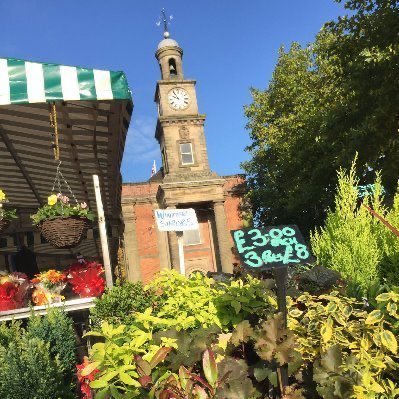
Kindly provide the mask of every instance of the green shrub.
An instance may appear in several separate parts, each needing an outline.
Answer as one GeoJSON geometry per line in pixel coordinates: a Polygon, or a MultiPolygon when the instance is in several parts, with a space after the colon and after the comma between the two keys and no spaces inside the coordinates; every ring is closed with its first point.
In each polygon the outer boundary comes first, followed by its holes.
{"type": "Polygon", "coordinates": [[[153,306],[154,302],[154,296],[151,290],[145,290],[141,282],[134,283],[128,282],[121,284],[117,284],[112,288],[105,291],[101,298],[95,300],[95,306],[90,311],[91,320],[95,328],[99,328],[102,322],[106,321],[111,324],[116,325],[122,324],[131,325],[135,319],[134,312],[142,312],[146,309],[153,306]]]}
{"type": "Polygon", "coordinates": [[[231,280],[226,283],[218,282],[199,273],[194,273],[188,278],[179,274],[175,270],[160,273],[159,277],[150,283],[148,287],[158,294],[158,309],[151,313],[136,314],[136,320],[146,326],[150,326],[156,330],[164,330],[168,328],[174,328],[178,330],[186,330],[196,328],[208,328],[215,325],[222,329],[228,329],[233,327],[243,320],[251,316],[257,317],[272,308],[275,304],[274,294],[267,287],[267,283],[247,275],[244,279],[231,280]]]}
{"type": "Polygon", "coordinates": [[[54,359],[58,358],[64,378],[67,383],[71,384],[71,388],[75,388],[76,361],[77,363],[76,346],[76,339],[72,320],[64,311],[54,308],[48,310],[46,316],[36,316],[32,314],[28,322],[27,329],[27,337],[40,339],[49,345],[51,358],[54,359]]]}
{"type": "Polygon", "coordinates": [[[64,377],[62,371],[62,366],[58,358],[53,359],[50,355],[50,350],[49,345],[36,338],[30,338],[24,336],[17,342],[10,342],[7,348],[0,346],[0,397],[3,399],[71,399],[75,397],[71,392],[67,383],[64,382],[64,377]]]}
{"type": "Polygon", "coordinates": [[[12,320],[14,321],[8,322],[4,322],[0,323],[0,345],[6,348],[8,348],[8,347],[11,342],[15,342],[21,339],[25,331],[22,327],[22,323],[19,321],[12,320]]]}
{"type": "Polygon", "coordinates": [[[216,357],[218,371],[221,376],[231,373],[219,388],[220,397],[231,399],[267,398],[267,392],[278,392],[277,367],[287,363],[291,386],[284,398],[302,398],[302,390],[306,397],[332,399],[345,398],[366,399],[392,399],[398,395],[398,371],[399,289],[377,294],[380,290],[376,287],[374,306],[366,310],[362,301],[342,296],[338,292],[317,296],[304,294],[289,303],[289,330],[285,329],[281,317],[276,314],[275,296],[263,286],[261,281],[250,277],[220,283],[199,274],[187,278],[173,271],[163,273],[148,286],[157,293],[158,309],[147,308],[144,312],[137,312],[131,325],[112,325],[104,321],[100,329],[87,334],[100,338],[99,342],[93,345],[85,371],[87,375],[95,371],[94,381],[89,384],[101,398],[107,395],[115,399],[123,397],[140,398],[148,397],[142,392],[159,388],[158,382],[174,385],[173,377],[187,369],[203,379],[207,377],[201,369],[201,355],[210,347],[216,357]],[[169,354],[160,364],[159,352],[169,354]]]}
{"type": "MultiPolygon", "coordinates": [[[[365,207],[359,205],[357,186],[359,182],[355,175],[355,161],[349,172],[342,170],[338,171],[338,184],[334,211],[329,211],[323,228],[315,231],[311,236],[311,243],[313,252],[316,256],[319,264],[337,271],[346,279],[355,284],[360,286],[363,292],[367,291],[369,287],[379,280],[393,285],[399,283],[399,238],[377,219],[371,215],[365,207]]],[[[374,185],[375,191],[372,197],[367,197],[362,201],[365,205],[369,206],[395,226],[399,227],[399,193],[396,194],[393,208],[389,211],[384,207],[383,202],[381,179],[378,173],[374,185]]]]}
{"type": "Polygon", "coordinates": [[[296,334],[297,349],[301,354],[303,359],[314,365],[314,380],[317,384],[317,391],[325,399],[349,398],[364,399],[392,399],[398,397],[399,393],[398,385],[399,381],[398,371],[399,367],[398,346],[397,336],[399,327],[399,314],[397,310],[399,302],[399,289],[376,296],[377,309],[366,312],[363,303],[351,298],[339,296],[336,291],[328,295],[312,296],[308,294],[304,294],[291,304],[289,314],[289,329],[296,334]]]}

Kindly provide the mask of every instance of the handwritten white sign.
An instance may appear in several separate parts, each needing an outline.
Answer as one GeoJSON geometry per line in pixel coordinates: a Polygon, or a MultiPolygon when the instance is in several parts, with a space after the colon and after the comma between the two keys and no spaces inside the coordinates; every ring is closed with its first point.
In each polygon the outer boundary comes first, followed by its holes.
{"type": "Polygon", "coordinates": [[[159,209],[155,210],[155,216],[157,223],[158,229],[161,231],[177,231],[196,230],[198,227],[198,221],[194,209],[191,208],[187,209],[159,209]]]}

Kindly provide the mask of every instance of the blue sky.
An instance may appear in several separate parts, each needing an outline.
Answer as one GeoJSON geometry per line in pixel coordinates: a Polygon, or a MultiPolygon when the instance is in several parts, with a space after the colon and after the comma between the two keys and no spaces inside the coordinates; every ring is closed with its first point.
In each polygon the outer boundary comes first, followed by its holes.
{"type": "Polygon", "coordinates": [[[221,175],[240,173],[240,162],[249,158],[244,149],[250,142],[245,128],[246,120],[243,114],[243,106],[251,102],[249,87],[265,88],[270,80],[280,45],[288,46],[293,40],[305,44],[312,41],[324,22],[335,18],[343,13],[343,7],[332,0],[153,0],[144,1],[122,0],[71,0],[67,1],[41,0],[0,0],[0,56],[114,70],[122,70],[126,73],[133,96],[135,106],[128,136],[122,168],[124,182],[144,181],[149,178],[153,160],[160,166],[159,148],[154,136],[157,110],[153,101],[156,82],[159,78],[159,69],[154,54],[158,43],[162,38],[162,30],[155,25],[163,6],[174,17],[170,30],[172,36],[184,50],[183,66],[185,77],[197,79],[197,90],[200,112],[207,115],[205,131],[211,168],[221,175]]]}

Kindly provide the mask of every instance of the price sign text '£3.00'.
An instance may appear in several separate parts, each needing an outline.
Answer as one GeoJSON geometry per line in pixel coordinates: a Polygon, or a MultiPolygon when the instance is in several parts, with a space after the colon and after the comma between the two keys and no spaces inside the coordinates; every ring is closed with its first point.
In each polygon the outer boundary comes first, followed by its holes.
{"type": "Polygon", "coordinates": [[[233,238],[235,242],[237,250],[243,262],[248,266],[254,268],[264,267],[268,268],[276,266],[283,266],[291,264],[303,263],[309,261],[312,257],[297,226],[293,225],[291,226],[281,226],[261,228],[254,228],[238,230],[232,232],[233,238]]]}

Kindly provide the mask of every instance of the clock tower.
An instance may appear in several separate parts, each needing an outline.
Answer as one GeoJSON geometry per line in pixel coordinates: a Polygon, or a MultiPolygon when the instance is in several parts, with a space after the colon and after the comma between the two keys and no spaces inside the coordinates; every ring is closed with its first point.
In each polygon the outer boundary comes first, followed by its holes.
{"type": "MultiPolygon", "coordinates": [[[[205,212],[205,219],[214,225],[214,238],[216,253],[215,260],[221,271],[232,272],[230,235],[227,227],[224,203],[226,198],[225,188],[226,180],[210,170],[209,165],[204,129],[205,115],[199,113],[196,92],[196,81],[184,78],[182,61],[183,51],[177,42],[171,38],[169,32],[165,29],[164,38],[159,44],[155,55],[160,67],[161,77],[156,86],[155,101],[158,107],[158,118],[155,136],[159,143],[162,157],[162,182],[159,186],[156,198],[159,208],[194,208],[198,214],[205,212]]],[[[169,232],[168,238],[171,261],[172,265],[177,265],[179,260],[176,232],[169,232]]]]}
{"type": "Polygon", "coordinates": [[[158,121],[156,131],[156,137],[160,146],[162,157],[164,180],[169,181],[189,176],[194,177],[212,177],[209,166],[204,130],[205,115],[199,113],[196,94],[196,81],[191,79],[184,79],[182,61],[183,52],[178,43],[169,37],[169,32],[165,31],[164,38],[159,44],[156,53],[156,57],[159,63],[162,78],[157,82],[155,98],[158,108],[158,121]]]}

